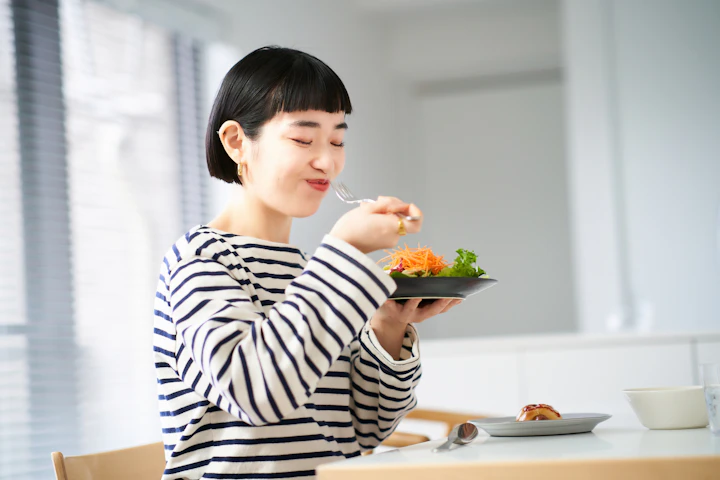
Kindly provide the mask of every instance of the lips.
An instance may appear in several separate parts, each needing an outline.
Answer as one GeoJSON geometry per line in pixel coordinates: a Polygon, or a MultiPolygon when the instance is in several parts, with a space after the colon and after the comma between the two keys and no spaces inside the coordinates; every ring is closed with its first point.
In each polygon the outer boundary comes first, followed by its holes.
{"type": "Polygon", "coordinates": [[[307,183],[313,188],[319,191],[326,191],[329,187],[329,181],[326,179],[314,179],[312,180],[307,180],[307,183]]]}

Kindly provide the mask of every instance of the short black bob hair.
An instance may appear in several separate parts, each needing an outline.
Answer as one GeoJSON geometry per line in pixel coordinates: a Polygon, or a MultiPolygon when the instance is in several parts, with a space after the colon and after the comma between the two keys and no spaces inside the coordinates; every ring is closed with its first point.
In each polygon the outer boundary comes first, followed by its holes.
{"type": "Polygon", "coordinates": [[[226,120],[236,120],[247,137],[254,140],[259,136],[262,126],[278,113],[311,110],[325,111],[330,113],[343,112],[350,114],[352,110],[350,99],[344,84],[333,70],[318,58],[301,51],[273,46],[266,46],[253,51],[238,62],[228,71],[221,84],[211,111],[205,138],[207,163],[210,175],[226,182],[242,184],[237,172],[237,164],[226,154],[217,132],[226,120]]]}

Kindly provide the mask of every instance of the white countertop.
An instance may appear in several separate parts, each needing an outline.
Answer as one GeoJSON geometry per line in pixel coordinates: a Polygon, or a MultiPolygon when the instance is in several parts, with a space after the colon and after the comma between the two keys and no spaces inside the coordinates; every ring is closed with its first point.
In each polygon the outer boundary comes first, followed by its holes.
{"type": "Polygon", "coordinates": [[[598,427],[591,433],[537,437],[490,437],[481,430],[477,440],[466,446],[460,446],[446,452],[432,453],[432,449],[442,444],[444,440],[433,441],[404,448],[352,459],[342,462],[347,466],[356,465],[370,466],[408,464],[419,465],[464,462],[517,462],[541,460],[575,460],[697,456],[720,456],[720,436],[715,436],[706,428],[682,430],[651,430],[628,427],[598,427]]]}
{"type": "Polygon", "coordinates": [[[549,436],[523,437],[490,437],[482,430],[474,442],[465,446],[458,446],[449,451],[434,453],[433,449],[445,441],[439,440],[323,465],[318,470],[319,480],[351,480],[371,478],[375,480],[423,480],[444,477],[457,479],[492,478],[525,478],[529,475],[537,479],[578,478],[604,479],[609,478],[618,479],[699,478],[720,478],[720,436],[714,436],[708,428],[680,430],[651,430],[617,420],[598,425],[591,433],[549,436]]]}

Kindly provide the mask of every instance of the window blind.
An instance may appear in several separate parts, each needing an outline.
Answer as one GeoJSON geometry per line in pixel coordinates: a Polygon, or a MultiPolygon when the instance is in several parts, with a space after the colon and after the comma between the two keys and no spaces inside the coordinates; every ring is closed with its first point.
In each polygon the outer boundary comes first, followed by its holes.
{"type": "MultiPolygon", "coordinates": [[[[2,403],[10,412],[10,427],[3,433],[11,447],[11,456],[2,455],[3,475],[15,478],[38,478],[44,468],[38,454],[50,448],[55,435],[65,434],[67,448],[73,448],[77,438],[75,424],[76,400],[72,317],[73,313],[69,234],[64,105],[62,95],[62,66],[60,61],[58,9],[57,0],[11,0],[13,50],[14,54],[16,134],[19,158],[11,159],[19,162],[21,229],[11,232],[22,244],[22,256],[14,257],[20,261],[24,291],[24,316],[13,323],[17,345],[10,359],[8,379],[19,374],[18,387],[3,395],[13,395],[2,403]]],[[[22,288],[17,278],[14,288],[22,288]]]]}
{"type": "Polygon", "coordinates": [[[32,479],[53,478],[49,453],[56,450],[73,455],[126,447],[160,440],[152,351],[152,306],[160,261],[166,250],[188,226],[205,221],[207,203],[199,99],[202,81],[200,43],[107,6],[84,0],[0,0],[0,142],[0,212],[8,233],[0,241],[0,479],[32,479]]]}
{"type": "Polygon", "coordinates": [[[0,235],[0,477],[10,478],[15,471],[26,469],[28,462],[26,446],[29,442],[27,401],[29,389],[25,358],[26,346],[24,331],[26,325],[25,300],[22,199],[15,76],[15,52],[12,13],[9,0],[0,0],[0,217],[8,234],[0,235]]]}
{"type": "Polygon", "coordinates": [[[175,34],[174,39],[174,51],[177,104],[178,108],[177,123],[179,138],[180,171],[182,194],[182,222],[185,230],[195,225],[207,222],[209,198],[207,190],[208,185],[204,149],[204,122],[201,117],[204,110],[202,103],[202,83],[203,85],[201,46],[193,39],[175,34]]]}

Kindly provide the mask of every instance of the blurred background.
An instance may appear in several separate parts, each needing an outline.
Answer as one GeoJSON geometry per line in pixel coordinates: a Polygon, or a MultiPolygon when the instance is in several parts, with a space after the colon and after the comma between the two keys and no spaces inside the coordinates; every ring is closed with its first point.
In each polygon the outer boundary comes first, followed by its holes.
{"type": "MultiPolygon", "coordinates": [[[[361,195],[393,195],[418,204],[426,214],[425,230],[407,243],[427,245],[452,259],[457,248],[475,249],[481,266],[500,284],[419,328],[425,348],[424,403],[493,411],[528,398],[527,371],[569,368],[567,375],[583,375],[578,365],[596,364],[599,377],[638,365],[638,377],[625,377],[625,383],[696,382],[699,358],[720,358],[720,19],[718,0],[318,0],[257,2],[236,0],[0,0],[0,250],[0,479],[51,478],[49,451],[79,454],[160,440],[152,351],[152,307],[159,264],[167,248],[191,226],[209,221],[225,202],[229,187],[208,177],[204,157],[204,129],[211,102],[225,72],[245,54],[262,45],[276,44],[308,51],[329,64],[345,82],[356,110],[348,119],[346,183],[361,195]],[[466,406],[431,395],[473,374],[486,379],[484,401],[466,406]],[[539,343],[582,355],[579,360],[548,351],[542,359],[526,356],[539,343]],[[460,358],[477,351],[493,351],[495,357],[460,358]],[[647,377],[658,370],[671,377],[647,377]]],[[[310,253],[346,207],[330,195],[317,215],[295,223],[292,241],[310,253]]],[[[575,392],[571,405],[590,406],[575,392]]],[[[553,389],[539,384],[546,403],[553,389]]]]}

